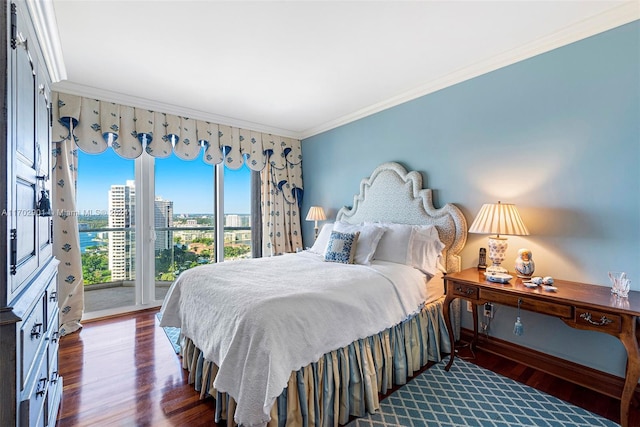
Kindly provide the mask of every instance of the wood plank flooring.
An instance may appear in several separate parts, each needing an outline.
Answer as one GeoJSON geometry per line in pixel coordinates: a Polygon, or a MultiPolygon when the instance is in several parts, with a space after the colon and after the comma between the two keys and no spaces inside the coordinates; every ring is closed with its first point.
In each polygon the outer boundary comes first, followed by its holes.
{"type": "MultiPolygon", "coordinates": [[[[86,323],[81,331],[62,338],[60,342],[59,371],[64,380],[63,396],[57,423],[59,427],[86,426],[214,426],[214,405],[212,399],[200,400],[199,395],[187,382],[186,372],[181,368],[180,359],[174,352],[162,329],[158,327],[155,315],[156,309],[86,323]]],[[[619,423],[619,401],[502,358],[479,351],[474,358],[469,361],[533,387],[619,423]]],[[[639,411],[634,408],[630,425],[640,425],[639,411]]],[[[461,351],[460,356],[467,358],[470,354],[461,351]]]]}
{"type": "Polygon", "coordinates": [[[59,371],[64,383],[62,401],[57,426],[215,426],[213,399],[200,400],[199,395],[187,381],[186,371],[182,369],[179,356],[175,354],[162,328],[158,327],[155,315],[157,309],[85,323],[82,331],[60,338],[59,371]]]}

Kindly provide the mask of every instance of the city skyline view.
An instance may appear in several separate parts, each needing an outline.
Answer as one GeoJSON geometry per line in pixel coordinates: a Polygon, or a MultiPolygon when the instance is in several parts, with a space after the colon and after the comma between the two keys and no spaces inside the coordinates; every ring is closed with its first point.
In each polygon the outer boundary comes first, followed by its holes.
{"type": "MultiPolygon", "coordinates": [[[[173,201],[156,196],[154,202],[153,236],[155,255],[155,278],[161,282],[172,281],[184,270],[200,265],[216,262],[216,240],[220,238],[219,244],[223,245],[224,259],[245,258],[251,256],[251,227],[249,214],[224,214],[224,232],[216,233],[213,223],[213,215],[173,214],[173,201]]],[[[127,179],[124,184],[112,184],[108,193],[108,215],[94,215],[90,213],[84,213],[78,216],[84,281],[86,285],[128,281],[135,281],[137,276],[136,235],[135,213],[138,209],[135,181],[127,179]]]]}
{"type": "MultiPolygon", "coordinates": [[[[199,158],[192,161],[185,161],[172,154],[168,159],[155,159],[155,195],[174,202],[174,214],[213,214],[214,191],[213,186],[214,168],[199,158]]],[[[122,184],[135,178],[134,160],[124,159],[117,155],[111,148],[102,153],[95,155],[87,154],[78,150],[77,208],[80,213],[107,212],[107,195],[112,184],[122,184]]],[[[250,213],[250,170],[244,166],[236,171],[225,168],[224,181],[225,185],[224,194],[225,213],[246,214],[250,213]]]]}
{"type": "Polygon", "coordinates": [[[215,191],[214,186],[215,168],[205,163],[202,158],[186,161],[173,155],[165,159],[154,159],[154,170],[151,176],[143,176],[140,183],[135,183],[135,161],[119,157],[111,148],[95,156],[78,151],[77,208],[84,282],[88,285],[133,281],[137,278],[136,253],[136,227],[150,227],[154,230],[154,256],[155,278],[158,283],[171,282],[183,271],[198,265],[216,262],[216,246],[222,245],[225,259],[251,257],[251,171],[245,166],[236,171],[224,167],[224,229],[218,234],[213,223],[215,191]],[[149,223],[136,224],[136,202],[140,199],[136,185],[154,185],[154,217],[149,223]]]}

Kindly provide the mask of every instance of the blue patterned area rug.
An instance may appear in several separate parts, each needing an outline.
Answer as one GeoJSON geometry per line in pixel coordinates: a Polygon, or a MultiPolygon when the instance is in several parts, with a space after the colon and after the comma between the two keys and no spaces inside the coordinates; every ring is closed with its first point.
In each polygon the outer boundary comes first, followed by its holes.
{"type": "Polygon", "coordinates": [[[445,360],[431,367],[383,400],[378,413],[352,421],[347,427],[448,426],[498,426],[502,427],[525,426],[559,426],[568,427],[619,426],[614,422],[542,392],[463,360],[457,358],[449,373],[444,370],[448,357],[445,360]]]}
{"type": "MultiPolygon", "coordinates": [[[[180,353],[180,328],[172,327],[163,327],[164,331],[176,354],[180,353]]],[[[159,325],[159,323],[162,317],[160,312],[157,312],[156,317],[159,325]]]]}

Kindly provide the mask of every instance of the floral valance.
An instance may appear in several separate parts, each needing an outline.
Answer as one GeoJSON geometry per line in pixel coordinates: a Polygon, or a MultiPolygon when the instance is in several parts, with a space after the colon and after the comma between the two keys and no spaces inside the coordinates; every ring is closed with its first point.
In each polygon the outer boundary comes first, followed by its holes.
{"type": "Polygon", "coordinates": [[[173,153],[183,160],[193,160],[203,154],[203,160],[211,165],[223,162],[229,169],[239,169],[245,162],[250,169],[257,171],[262,170],[268,161],[274,168],[282,170],[288,165],[300,165],[302,156],[299,140],[183,117],[62,93],[54,93],[54,118],[72,133],[79,149],[87,153],[95,154],[103,152],[110,147],[119,155],[128,159],[134,159],[145,153],[158,158],[165,158],[173,153]]]}
{"type": "Polygon", "coordinates": [[[289,203],[299,203],[302,190],[301,148],[299,140],[158,112],[64,93],[53,92],[54,141],[66,140],[72,136],[78,148],[84,152],[92,154],[102,153],[110,147],[123,158],[134,159],[145,153],[158,158],[165,158],[173,154],[184,160],[193,160],[201,156],[204,162],[212,165],[222,163],[230,169],[239,169],[244,163],[253,171],[262,171],[268,162],[271,167],[273,184],[282,192],[289,203]]]}

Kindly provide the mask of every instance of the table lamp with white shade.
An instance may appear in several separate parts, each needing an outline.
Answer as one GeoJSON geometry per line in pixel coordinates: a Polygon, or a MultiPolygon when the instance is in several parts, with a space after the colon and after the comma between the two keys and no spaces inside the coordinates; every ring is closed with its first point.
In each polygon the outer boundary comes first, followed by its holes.
{"type": "Polygon", "coordinates": [[[315,225],[314,232],[314,240],[318,235],[318,221],[322,221],[326,220],[326,216],[324,211],[322,207],[315,206],[311,206],[306,217],[306,221],[314,221],[315,225]]]}
{"type": "Polygon", "coordinates": [[[469,233],[491,234],[488,239],[489,257],[493,264],[486,269],[487,273],[506,273],[509,271],[500,265],[504,261],[506,249],[508,248],[507,238],[500,235],[529,235],[529,232],[523,222],[514,204],[501,203],[499,200],[497,204],[484,204],[469,229],[469,233]]]}

